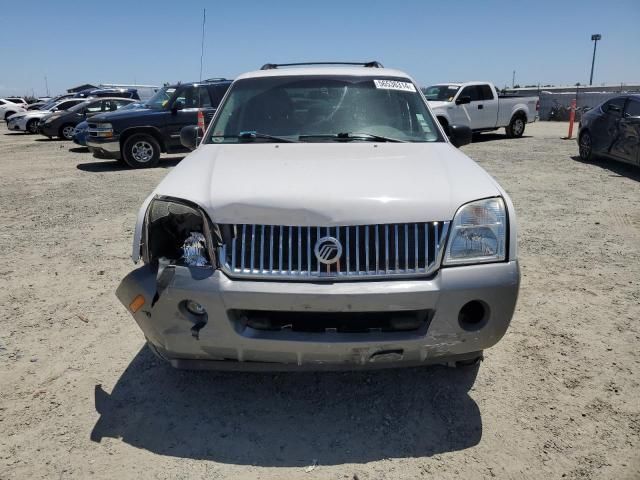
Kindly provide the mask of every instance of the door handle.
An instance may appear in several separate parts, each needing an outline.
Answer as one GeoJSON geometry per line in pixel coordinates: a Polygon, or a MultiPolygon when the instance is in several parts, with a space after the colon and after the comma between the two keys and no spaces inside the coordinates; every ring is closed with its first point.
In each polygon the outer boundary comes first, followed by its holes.
{"type": "Polygon", "coordinates": [[[479,111],[481,109],[483,109],[483,105],[481,104],[479,104],[478,107],[479,111]]]}

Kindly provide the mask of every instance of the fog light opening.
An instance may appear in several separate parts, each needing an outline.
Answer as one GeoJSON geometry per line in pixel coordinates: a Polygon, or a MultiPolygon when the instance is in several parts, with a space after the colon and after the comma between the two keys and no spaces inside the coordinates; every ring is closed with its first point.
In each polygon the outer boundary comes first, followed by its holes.
{"type": "Polygon", "coordinates": [[[202,305],[195,301],[191,300],[186,300],[184,304],[188,312],[194,315],[198,316],[202,316],[206,314],[206,310],[203,305],[202,305]]]}
{"type": "Polygon", "coordinates": [[[466,330],[476,330],[481,328],[485,325],[489,315],[489,308],[484,302],[477,300],[469,301],[460,309],[459,316],[459,323],[462,328],[466,330]]]}

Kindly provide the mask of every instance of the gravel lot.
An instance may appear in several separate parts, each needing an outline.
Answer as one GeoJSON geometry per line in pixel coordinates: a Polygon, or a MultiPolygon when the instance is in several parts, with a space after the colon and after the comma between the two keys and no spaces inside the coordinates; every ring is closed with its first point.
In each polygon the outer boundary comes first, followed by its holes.
{"type": "Polygon", "coordinates": [[[501,134],[487,134],[463,149],[496,177],[513,198],[519,216],[522,283],[517,311],[507,336],[490,351],[479,368],[459,370],[441,367],[356,373],[239,374],[176,371],[159,363],[144,347],[142,334],[113,294],[120,280],[132,267],[128,254],[137,210],[144,198],[180,157],[162,162],[160,168],[143,171],[124,170],[116,162],[100,161],[71,143],[9,132],[0,125],[0,464],[0,478],[242,478],[396,479],[401,478],[640,478],[640,170],[610,162],[587,164],[578,161],[576,142],[561,140],[567,124],[538,123],[528,127],[524,138],[510,141],[501,134]]]}

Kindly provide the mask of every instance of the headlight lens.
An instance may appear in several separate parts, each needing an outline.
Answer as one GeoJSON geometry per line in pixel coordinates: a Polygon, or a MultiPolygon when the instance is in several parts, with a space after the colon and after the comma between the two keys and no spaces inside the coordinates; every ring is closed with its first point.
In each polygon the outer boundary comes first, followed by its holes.
{"type": "Polygon", "coordinates": [[[210,247],[210,234],[206,218],[199,209],[190,205],[173,200],[157,199],[152,202],[147,213],[146,223],[145,260],[150,262],[164,257],[172,263],[194,267],[212,266],[212,251],[210,247]]]}
{"type": "Polygon", "coordinates": [[[505,260],[506,230],[506,218],[504,202],[502,198],[490,198],[469,203],[459,208],[453,220],[444,260],[442,265],[451,265],[477,263],[497,262],[505,260]]]}
{"type": "Polygon", "coordinates": [[[97,137],[113,137],[113,129],[112,124],[108,123],[102,123],[96,125],[95,129],[92,129],[91,134],[97,137]]]}

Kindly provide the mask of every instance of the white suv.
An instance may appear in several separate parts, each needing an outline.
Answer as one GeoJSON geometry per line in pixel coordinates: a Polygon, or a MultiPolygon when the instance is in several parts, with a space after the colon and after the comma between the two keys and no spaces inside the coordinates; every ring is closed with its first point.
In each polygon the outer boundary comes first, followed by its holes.
{"type": "MultiPolygon", "coordinates": [[[[515,213],[508,195],[482,168],[456,148],[446,136],[414,81],[404,73],[373,62],[357,66],[266,65],[262,70],[241,75],[229,89],[199,146],[162,181],[141,207],[135,232],[133,258],[145,264],[124,278],[116,294],[137,321],[154,352],[178,368],[252,369],[339,368],[418,365],[476,360],[505,334],[514,311],[519,287],[515,213]]],[[[449,129],[458,144],[470,142],[469,127],[449,129]]],[[[183,144],[194,148],[197,126],[182,129],[183,144]]]]}

